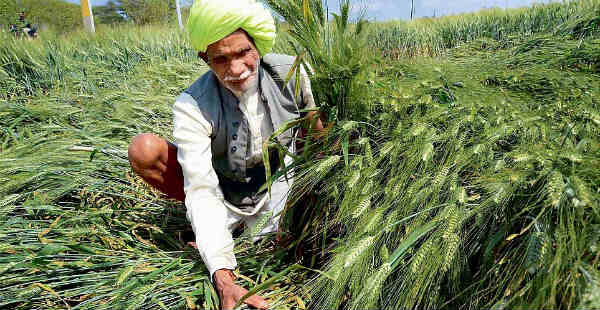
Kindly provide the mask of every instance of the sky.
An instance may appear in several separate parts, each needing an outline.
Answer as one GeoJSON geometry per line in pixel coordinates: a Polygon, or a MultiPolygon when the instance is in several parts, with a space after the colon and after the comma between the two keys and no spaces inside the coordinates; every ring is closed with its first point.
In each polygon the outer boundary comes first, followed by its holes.
{"type": "MultiPolygon", "coordinates": [[[[535,3],[547,3],[552,0],[414,0],[415,12],[415,17],[450,15],[467,12],[472,12],[491,7],[509,8],[513,8],[532,5],[535,3]]],[[[358,0],[350,2],[354,4],[354,10],[359,11],[365,8],[367,17],[378,21],[382,21],[396,19],[410,19],[410,12],[411,0],[358,0]]],[[[336,7],[339,5],[337,0],[329,0],[329,7],[336,7]]]]}
{"type": "MultiPolygon", "coordinates": [[[[448,15],[466,12],[471,12],[490,7],[511,8],[527,6],[537,3],[547,3],[553,0],[414,0],[415,10],[415,17],[448,15]]],[[[383,21],[397,19],[410,19],[410,4],[411,0],[352,0],[354,12],[364,10],[368,18],[372,20],[383,21]]],[[[327,0],[330,8],[334,8],[338,7],[338,0],[327,0]]],[[[92,5],[104,5],[108,0],[91,0],[92,5]]],[[[79,0],[67,0],[70,2],[79,3],[79,0]]],[[[182,0],[182,2],[190,2],[190,0],[182,0]]]]}

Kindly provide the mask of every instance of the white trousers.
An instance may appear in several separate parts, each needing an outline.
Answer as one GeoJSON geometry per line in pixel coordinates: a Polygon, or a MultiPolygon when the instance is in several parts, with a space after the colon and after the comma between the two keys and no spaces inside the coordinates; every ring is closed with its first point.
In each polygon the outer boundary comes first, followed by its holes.
{"type": "MultiPolygon", "coordinates": [[[[289,172],[287,177],[284,175],[277,179],[271,186],[271,195],[267,194],[266,200],[263,207],[259,209],[256,213],[249,215],[240,214],[240,212],[235,212],[235,208],[226,202],[228,214],[227,223],[229,231],[232,232],[243,223],[246,227],[247,231],[254,232],[253,241],[256,241],[270,233],[278,232],[279,226],[279,221],[281,214],[285,207],[289,193],[293,180],[293,175],[289,172]],[[259,231],[255,231],[257,223],[262,227],[259,231]],[[264,218],[268,215],[268,219],[264,218]]],[[[284,161],[286,165],[290,165],[293,160],[290,156],[286,156],[284,161]]]]}

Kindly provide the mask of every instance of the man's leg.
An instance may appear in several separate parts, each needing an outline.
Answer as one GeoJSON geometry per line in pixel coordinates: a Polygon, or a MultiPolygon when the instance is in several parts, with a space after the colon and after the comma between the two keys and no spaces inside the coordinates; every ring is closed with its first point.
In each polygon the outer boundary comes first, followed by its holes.
{"type": "Polygon", "coordinates": [[[129,147],[128,152],[129,162],[135,173],[153,187],[165,194],[170,198],[176,199],[180,201],[185,201],[184,182],[182,170],[177,160],[177,146],[154,134],[144,133],[134,137],[129,147]]]}
{"type": "MultiPolygon", "coordinates": [[[[185,194],[183,188],[184,183],[182,170],[177,160],[177,147],[164,139],[152,134],[142,134],[135,137],[129,146],[128,155],[131,166],[136,173],[151,185],[167,195],[167,196],[181,201],[185,201],[185,194]]],[[[215,272],[215,281],[222,305],[229,306],[224,300],[231,304],[231,310],[236,302],[249,292],[247,290],[233,282],[233,277],[230,279],[222,275],[223,273],[227,275],[233,273],[225,269],[220,269],[215,272]],[[224,299],[226,295],[228,299],[224,299]]],[[[257,295],[252,295],[243,302],[259,309],[267,309],[268,305],[266,301],[257,295]]],[[[241,218],[227,209],[228,216],[225,228],[231,231],[239,222],[241,218]]],[[[195,242],[188,242],[187,244],[196,248],[197,246],[195,242]]],[[[211,236],[203,236],[208,239],[211,236]]]]}

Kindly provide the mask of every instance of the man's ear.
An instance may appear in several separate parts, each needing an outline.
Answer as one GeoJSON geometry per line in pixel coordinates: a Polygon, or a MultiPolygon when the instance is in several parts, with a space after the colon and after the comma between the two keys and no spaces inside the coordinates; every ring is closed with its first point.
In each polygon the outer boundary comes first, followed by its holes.
{"type": "Polygon", "coordinates": [[[204,62],[208,64],[208,57],[206,52],[203,52],[199,51],[198,53],[198,57],[200,57],[204,62]]]}

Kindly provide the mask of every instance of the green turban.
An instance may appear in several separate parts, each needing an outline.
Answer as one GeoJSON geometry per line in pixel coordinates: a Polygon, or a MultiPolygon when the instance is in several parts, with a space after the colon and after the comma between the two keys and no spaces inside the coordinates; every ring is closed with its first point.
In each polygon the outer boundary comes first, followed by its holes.
{"type": "Polygon", "coordinates": [[[226,37],[240,28],[244,30],[252,37],[261,57],[270,52],[273,46],[276,34],[275,24],[273,18],[268,10],[254,0],[196,0],[191,9],[187,25],[191,42],[195,49],[205,53],[208,46],[226,37]]]}

